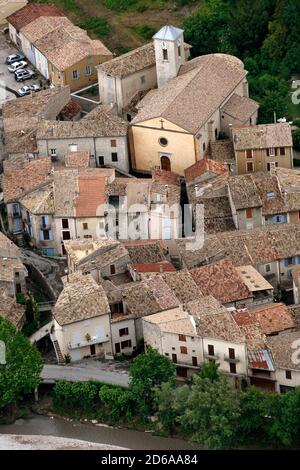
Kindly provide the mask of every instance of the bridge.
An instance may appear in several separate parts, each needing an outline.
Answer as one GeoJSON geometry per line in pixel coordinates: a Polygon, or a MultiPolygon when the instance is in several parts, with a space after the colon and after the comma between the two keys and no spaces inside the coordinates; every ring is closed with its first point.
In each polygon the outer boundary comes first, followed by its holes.
{"type": "Polygon", "coordinates": [[[31,344],[37,343],[39,341],[45,337],[50,334],[52,326],[53,326],[54,322],[52,319],[50,322],[43,326],[31,336],[30,337],[29,339],[31,344]]]}
{"type": "Polygon", "coordinates": [[[46,302],[38,303],[37,305],[40,313],[49,311],[53,312],[52,311],[55,305],[55,301],[50,301],[46,302]]]}

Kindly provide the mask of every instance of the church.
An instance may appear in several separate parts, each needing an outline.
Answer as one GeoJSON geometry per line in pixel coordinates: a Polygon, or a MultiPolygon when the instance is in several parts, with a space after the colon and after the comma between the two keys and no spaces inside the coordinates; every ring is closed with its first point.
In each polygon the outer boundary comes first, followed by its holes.
{"type": "Polygon", "coordinates": [[[204,158],[210,142],[226,136],[231,138],[231,127],[238,125],[256,125],[259,104],[249,98],[247,75],[243,62],[233,56],[222,54],[209,54],[189,60],[189,47],[184,41],[184,30],[171,26],[165,26],[153,36],[153,42],[99,66],[98,71],[100,96],[105,102],[117,104],[118,112],[130,121],[129,138],[132,170],[146,174],[157,168],[177,173],[183,175],[185,169],[204,158]]]}

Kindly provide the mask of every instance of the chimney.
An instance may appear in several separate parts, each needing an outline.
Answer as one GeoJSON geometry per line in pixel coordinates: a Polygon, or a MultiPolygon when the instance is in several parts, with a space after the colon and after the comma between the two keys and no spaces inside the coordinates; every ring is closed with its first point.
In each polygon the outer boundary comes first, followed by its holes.
{"type": "Polygon", "coordinates": [[[160,273],[163,273],[164,272],[164,268],[163,264],[160,264],[160,273]]]}

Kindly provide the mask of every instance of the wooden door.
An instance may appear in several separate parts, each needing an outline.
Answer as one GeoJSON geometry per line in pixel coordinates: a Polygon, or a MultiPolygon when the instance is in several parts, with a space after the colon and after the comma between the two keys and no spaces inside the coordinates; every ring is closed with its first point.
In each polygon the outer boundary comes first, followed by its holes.
{"type": "Polygon", "coordinates": [[[161,169],[167,171],[171,171],[171,165],[169,157],[165,156],[162,156],[161,159],[161,169]]]}

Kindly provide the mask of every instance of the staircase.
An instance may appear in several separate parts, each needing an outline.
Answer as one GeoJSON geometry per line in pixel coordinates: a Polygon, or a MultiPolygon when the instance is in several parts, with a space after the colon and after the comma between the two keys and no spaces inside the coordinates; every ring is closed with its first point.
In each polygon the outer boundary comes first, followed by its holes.
{"type": "Polygon", "coordinates": [[[53,344],[56,354],[56,355],[58,359],[58,364],[64,364],[65,362],[60,348],[59,344],[57,340],[53,340],[53,344]]]}

